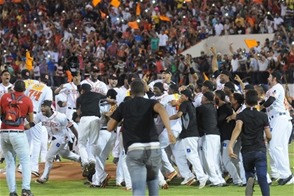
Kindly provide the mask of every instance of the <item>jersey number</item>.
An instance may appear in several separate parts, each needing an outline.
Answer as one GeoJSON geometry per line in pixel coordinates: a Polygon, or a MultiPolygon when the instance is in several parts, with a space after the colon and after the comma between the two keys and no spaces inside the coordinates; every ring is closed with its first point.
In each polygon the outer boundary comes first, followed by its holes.
{"type": "Polygon", "coordinates": [[[32,97],[33,96],[36,101],[38,101],[42,93],[42,92],[31,89],[29,91],[29,97],[32,97]]]}

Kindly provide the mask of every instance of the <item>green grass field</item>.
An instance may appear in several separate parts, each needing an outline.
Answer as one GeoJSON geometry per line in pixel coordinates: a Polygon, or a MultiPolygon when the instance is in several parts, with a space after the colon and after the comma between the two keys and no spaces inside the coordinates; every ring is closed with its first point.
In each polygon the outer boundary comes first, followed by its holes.
{"type": "MultiPolygon", "coordinates": [[[[119,196],[123,196],[132,195],[131,191],[127,191],[120,187],[116,187],[114,179],[112,179],[109,184],[106,188],[90,188],[84,184],[83,186],[83,181],[72,181],[50,180],[48,183],[41,185],[34,182],[31,183],[31,189],[35,196],[56,196],[60,195],[65,196],[90,196],[94,195],[109,196],[115,195],[119,196]]],[[[169,190],[160,190],[160,195],[165,196],[189,196],[196,195],[215,196],[219,196],[223,195],[228,196],[239,196],[244,195],[245,187],[228,186],[226,187],[210,187],[208,186],[203,189],[199,190],[197,186],[185,186],[179,185],[181,180],[180,179],[176,179],[171,182],[169,190]]],[[[271,195],[276,196],[294,196],[294,185],[279,186],[276,184],[270,185],[271,195]]],[[[9,195],[7,185],[5,179],[0,179],[0,195],[2,196],[9,195]]],[[[294,144],[292,143],[289,147],[289,153],[292,171],[293,171],[294,167],[294,144]]],[[[261,193],[258,185],[256,185],[254,195],[261,195],[261,193]]],[[[18,194],[20,194],[21,188],[21,183],[19,179],[17,182],[18,190],[18,194]]],[[[2,164],[0,167],[4,168],[2,164]]]]}

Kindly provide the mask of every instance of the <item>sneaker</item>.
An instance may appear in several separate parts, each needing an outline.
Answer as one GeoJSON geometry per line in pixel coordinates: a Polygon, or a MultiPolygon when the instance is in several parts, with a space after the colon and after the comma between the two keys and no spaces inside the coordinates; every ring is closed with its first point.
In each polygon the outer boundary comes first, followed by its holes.
{"type": "Polygon", "coordinates": [[[284,179],[282,179],[278,180],[278,184],[280,185],[284,185],[288,183],[292,178],[293,177],[292,174],[290,176],[284,179]]]}
{"type": "Polygon", "coordinates": [[[17,196],[19,195],[15,192],[12,192],[8,195],[11,196],[17,196]]]}
{"type": "Polygon", "coordinates": [[[255,179],[253,177],[249,177],[247,181],[247,183],[245,191],[245,196],[252,196],[253,194],[254,189],[253,191],[255,179]]]}
{"type": "Polygon", "coordinates": [[[22,189],[22,196],[34,196],[31,192],[30,190],[22,189]]]}
{"type": "Polygon", "coordinates": [[[46,179],[38,178],[38,180],[37,178],[35,182],[40,184],[44,184],[45,183],[49,180],[46,179]]]}
{"type": "Polygon", "coordinates": [[[31,172],[33,176],[34,175],[36,177],[40,177],[40,173],[37,172],[37,171],[33,171],[31,172]]]}
{"type": "Polygon", "coordinates": [[[178,174],[176,170],[172,171],[174,172],[169,173],[166,177],[166,179],[167,177],[166,182],[169,182],[173,180],[177,175],[178,174]]]}
{"type": "Polygon", "coordinates": [[[191,178],[183,179],[185,180],[181,182],[181,185],[187,185],[187,183],[191,183],[192,180],[195,180],[193,183],[196,182],[196,181],[194,177],[189,177],[191,178]]]}
{"type": "Polygon", "coordinates": [[[89,175],[94,175],[96,171],[95,168],[95,162],[90,162],[89,165],[88,169],[89,173],[89,175]]]}
{"type": "Polygon", "coordinates": [[[199,189],[200,189],[204,188],[207,182],[208,178],[208,176],[206,176],[203,180],[199,180],[199,189]]]}
{"type": "Polygon", "coordinates": [[[107,176],[105,178],[101,183],[101,188],[105,188],[108,183],[108,182],[111,178],[111,177],[108,173],[107,176]]]}

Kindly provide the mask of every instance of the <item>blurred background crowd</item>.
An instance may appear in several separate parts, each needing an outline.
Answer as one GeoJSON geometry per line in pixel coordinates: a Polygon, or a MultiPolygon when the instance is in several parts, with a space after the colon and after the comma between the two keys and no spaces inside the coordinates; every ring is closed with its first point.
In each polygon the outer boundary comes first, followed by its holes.
{"type": "MultiPolygon", "coordinates": [[[[250,50],[234,49],[232,45],[222,47],[230,47],[231,54],[217,54],[217,58],[219,70],[227,70],[238,74],[245,79],[249,72],[280,70],[285,74],[288,83],[293,83],[294,55],[294,0],[161,0],[103,0],[99,1],[81,0],[45,0],[41,1],[33,0],[1,0],[0,5],[0,41],[1,69],[7,69],[15,79],[19,77],[21,70],[25,68],[29,69],[37,80],[41,75],[48,74],[51,86],[58,86],[66,82],[70,72],[73,76],[80,71],[82,78],[86,78],[92,66],[98,66],[100,79],[107,82],[107,77],[114,73],[118,75],[119,85],[123,85],[123,78],[128,73],[148,74],[151,81],[155,80],[162,69],[171,69],[173,74],[173,80],[177,83],[185,85],[189,84],[189,70],[186,65],[191,64],[201,80],[213,75],[211,68],[212,54],[202,53],[200,57],[188,58],[180,53],[210,36],[219,36],[239,34],[254,34],[275,33],[274,40],[267,39],[250,50]],[[98,3],[94,7],[93,2],[98,3]]],[[[249,81],[255,84],[267,83],[265,79],[252,76],[249,81]]]]}

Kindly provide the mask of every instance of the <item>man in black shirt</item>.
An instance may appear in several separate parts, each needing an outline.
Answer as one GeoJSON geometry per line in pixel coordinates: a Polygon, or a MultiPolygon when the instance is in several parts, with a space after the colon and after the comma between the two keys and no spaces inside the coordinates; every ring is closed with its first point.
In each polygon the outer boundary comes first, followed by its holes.
{"type": "Polygon", "coordinates": [[[146,183],[146,178],[149,192],[149,195],[159,195],[158,174],[161,163],[161,150],[158,135],[154,121],[155,114],[159,114],[168,133],[169,139],[171,143],[175,143],[175,138],[171,130],[167,113],[163,106],[158,101],[146,99],[144,97],[144,83],[140,80],[136,79],[131,84],[131,94],[133,99],[121,103],[109,120],[107,128],[109,131],[113,131],[120,121],[124,119],[124,129],[122,133],[123,137],[123,143],[125,150],[127,153],[127,164],[131,178],[133,195],[145,195],[146,183]]]}
{"type": "Polygon", "coordinates": [[[78,115],[81,117],[78,129],[78,145],[82,163],[83,169],[83,176],[86,177],[95,173],[95,168],[96,146],[99,135],[100,125],[100,119],[101,113],[100,115],[99,101],[102,99],[106,99],[106,96],[95,92],[91,92],[91,85],[84,83],[81,87],[81,97],[77,98],[76,105],[78,115]],[[89,146],[89,151],[86,150],[87,143],[89,146]]]}
{"type": "Polygon", "coordinates": [[[228,146],[228,152],[229,156],[233,158],[237,158],[237,156],[233,151],[233,147],[237,138],[242,131],[241,139],[242,147],[241,154],[242,152],[243,161],[247,182],[246,190],[245,192],[246,196],[253,195],[254,178],[256,173],[258,178],[258,182],[263,196],[267,196],[271,194],[270,193],[269,186],[267,180],[267,165],[266,150],[264,133],[268,142],[271,138],[271,134],[268,120],[267,115],[263,113],[256,110],[255,105],[257,105],[258,97],[256,90],[249,90],[246,94],[245,99],[247,108],[237,115],[236,121],[236,125],[232,134],[230,142],[228,146]]]}
{"type": "MultiPolygon", "coordinates": [[[[180,99],[181,103],[178,112],[170,117],[170,120],[174,120],[180,118],[182,122],[182,130],[179,136],[179,142],[178,140],[179,145],[182,145],[185,151],[185,157],[179,157],[182,158],[186,158],[190,162],[195,173],[199,181],[199,189],[202,189],[206,184],[208,177],[204,172],[199,156],[198,151],[198,143],[199,135],[197,122],[196,117],[196,110],[192,102],[192,92],[187,89],[182,91],[181,90],[181,95],[180,99]]],[[[186,185],[190,185],[195,182],[194,176],[191,177],[184,180],[184,182],[187,181],[186,185]]]]}
{"type": "Polygon", "coordinates": [[[225,99],[226,95],[223,90],[218,90],[216,91],[215,92],[215,103],[218,108],[217,107],[218,126],[220,130],[221,137],[222,155],[222,161],[225,168],[228,172],[232,178],[235,185],[242,185],[242,179],[240,178],[238,170],[239,166],[238,161],[232,161],[232,160],[228,155],[227,150],[227,146],[231,137],[233,129],[234,129],[235,125],[235,121],[231,121],[227,122],[226,118],[229,116],[233,114],[233,110],[230,104],[226,103],[225,99]]]}
{"type": "Polygon", "coordinates": [[[205,162],[207,163],[207,167],[206,167],[210,182],[211,182],[211,186],[221,186],[225,185],[225,181],[222,176],[222,172],[221,171],[219,162],[220,152],[220,134],[219,130],[217,126],[217,111],[213,104],[214,96],[213,92],[204,92],[202,99],[202,105],[196,108],[197,110],[197,118],[199,130],[200,135],[204,138],[203,140],[202,149],[204,156],[205,162]]]}

